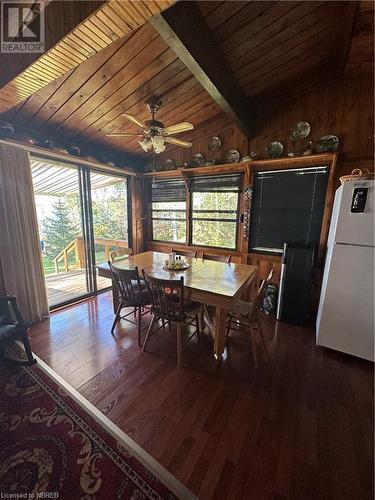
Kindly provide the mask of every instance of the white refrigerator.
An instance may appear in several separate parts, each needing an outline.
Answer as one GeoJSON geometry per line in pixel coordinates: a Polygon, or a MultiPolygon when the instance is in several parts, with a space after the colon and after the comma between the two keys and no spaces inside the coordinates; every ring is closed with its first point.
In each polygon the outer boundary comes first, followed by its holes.
{"type": "Polygon", "coordinates": [[[316,342],[318,346],[323,346],[369,360],[374,361],[374,203],[374,193],[375,181],[354,181],[346,182],[336,191],[329,234],[326,259],[316,326],[316,342]]]}

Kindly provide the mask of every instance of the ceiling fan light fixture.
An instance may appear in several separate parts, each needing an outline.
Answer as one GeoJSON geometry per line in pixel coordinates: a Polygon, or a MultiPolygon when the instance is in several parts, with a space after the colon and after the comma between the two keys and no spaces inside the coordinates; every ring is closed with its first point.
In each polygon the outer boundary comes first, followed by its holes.
{"type": "Polygon", "coordinates": [[[151,147],[152,147],[152,143],[150,139],[146,138],[141,141],[138,141],[139,144],[145,152],[148,152],[151,147]]]}
{"type": "Polygon", "coordinates": [[[157,135],[151,138],[152,145],[156,154],[160,154],[161,152],[165,151],[166,148],[164,138],[163,136],[159,136],[157,135]]]}

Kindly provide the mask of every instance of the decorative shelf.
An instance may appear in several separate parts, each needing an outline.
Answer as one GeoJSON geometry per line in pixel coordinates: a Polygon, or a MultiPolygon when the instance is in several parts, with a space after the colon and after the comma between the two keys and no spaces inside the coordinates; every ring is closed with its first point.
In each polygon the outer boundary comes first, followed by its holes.
{"type": "Polygon", "coordinates": [[[116,173],[121,173],[122,175],[137,176],[136,172],[127,168],[113,166],[97,161],[89,160],[68,154],[58,152],[37,146],[23,143],[9,139],[0,139],[0,144],[15,146],[23,149],[31,153],[47,159],[64,161],[66,163],[94,168],[104,171],[116,173]]]}
{"type": "Polygon", "coordinates": [[[296,166],[304,166],[322,164],[326,163],[331,164],[336,157],[337,159],[337,153],[325,153],[306,156],[296,157],[285,157],[274,159],[255,160],[248,162],[244,162],[189,168],[180,168],[175,170],[165,171],[148,172],[143,174],[139,174],[140,176],[148,178],[170,178],[185,177],[197,175],[211,175],[223,173],[244,172],[250,168],[278,168],[296,166]]]}

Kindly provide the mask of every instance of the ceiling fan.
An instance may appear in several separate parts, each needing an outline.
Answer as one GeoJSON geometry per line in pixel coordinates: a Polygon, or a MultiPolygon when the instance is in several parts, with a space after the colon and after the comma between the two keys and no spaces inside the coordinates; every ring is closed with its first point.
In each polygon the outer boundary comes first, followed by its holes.
{"type": "Polygon", "coordinates": [[[122,114],[124,117],[135,124],[142,129],[139,133],[115,132],[106,134],[107,137],[126,137],[137,136],[141,138],[138,142],[144,151],[148,152],[150,150],[158,154],[162,152],[166,149],[165,143],[168,143],[187,148],[191,147],[193,143],[171,137],[169,136],[194,129],[194,126],[188,122],[183,122],[173,125],[165,127],[163,123],[155,119],[155,114],[162,105],[161,99],[157,97],[153,97],[146,104],[152,116],[151,120],[143,122],[136,117],[127,113],[122,114]]]}

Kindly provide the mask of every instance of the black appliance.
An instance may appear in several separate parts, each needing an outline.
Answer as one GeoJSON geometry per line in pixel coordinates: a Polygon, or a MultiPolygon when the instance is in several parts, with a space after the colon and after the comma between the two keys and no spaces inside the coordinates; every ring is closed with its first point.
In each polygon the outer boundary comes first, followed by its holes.
{"type": "Polygon", "coordinates": [[[314,263],[315,249],[315,245],[308,245],[288,243],[284,243],[277,310],[277,319],[282,321],[299,324],[304,322],[309,312],[310,306],[312,283],[312,276],[314,263]]]}

